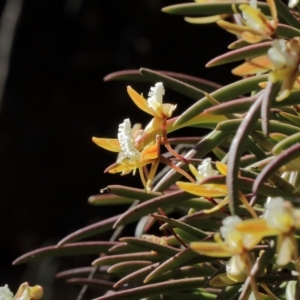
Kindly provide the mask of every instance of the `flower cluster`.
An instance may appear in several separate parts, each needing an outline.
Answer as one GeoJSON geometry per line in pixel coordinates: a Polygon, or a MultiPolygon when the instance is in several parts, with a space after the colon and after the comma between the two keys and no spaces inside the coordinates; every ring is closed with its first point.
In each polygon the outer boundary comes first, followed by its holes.
{"type": "Polygon", "coordinates": [[[43,287],[39,286],[30,287],[27,282],[22,284],[21,285],[14,297],[7,284],[6,286],[0,287],[0,300],[37,300],[42,298],[43,294],[43,287]]]}
{"type": "Polygon", "coordinates": [[[150,88],[147,101],[143,96],[139,94],[129,86],[127,89],[129,95],[133,101],[140,109],[153,116],[153,118],[144,130],[140,124],[135,124],[132,128],[129,118],[125,119],[119,126],[117,139],[109,139],[92,137],[92,139],[95,144],[107,150],[119,153],[117,162],[107,168],[104,172],[115,173],[121,172],[122,176],[132,172],[135,174],[136,169],[138,169],[145,188],[149,191],[151,188],[151,181],[155,174],[160,157],[160,149],[161,137],[158,133],[165,130],[165,122],[172,114],[176,107],[176,105],[165,103],[163,103],[163,98],[165,91],[162,81],[155,84],[155,86],[150,88]],[[153,164],[149,174],[146,179],[143,167],[149,164],[153,164]]]}
{"type": "Polygon", "coordinates": [[[204,255],[216,257],[231,257],[226,264],[226,275],[222,274],[219,278],[228,284],[228,277],[233,283],[244,281],[247,276],[246,269],[250,273],[253,262],[251,262],[248,252],[253,249],[264,239],[273,236],[277,236],[276,255],[277,253],[276,265],[283,266],[289,263],[291,259],[298,260],[298,247],[294,235],[296,229],[300,229],[300,209],[292,207],[291,202],[285,201],[278,196],[277,198],[269,198],[265,205],[265,212],[262,218],[243,220],[237,216],[231,216],[224,219],[222,223],[223,225],[220,229],[220,234],[215,234],[215,239],[216,243],[208,242],[194,242],[190,245],[193,250],[204,255]]]}

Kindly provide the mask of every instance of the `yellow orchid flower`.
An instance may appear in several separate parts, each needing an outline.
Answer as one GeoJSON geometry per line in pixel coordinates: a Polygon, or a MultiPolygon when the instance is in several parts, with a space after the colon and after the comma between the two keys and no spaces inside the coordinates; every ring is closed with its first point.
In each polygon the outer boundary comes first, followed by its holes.
{"type": "Polygon", "coordinates": [[[255,233],[255,232],[264,237],[277,235],[277,241],[276,250],[277,256],[276,263],[281,266],[286,265],[292,258],[298,261],[298,247],[294,238],[295,229],[300,229],[300,209],[294,208],[289,201],[284,201],[284,199],[280,197],[269,198],[265,205],[265,214],[263,219],[249,220],[245,221],[237,226],[237,229],[244,234],[255,233]]]}
{"type": "MultiPolygon", "coordinates": [[[[227,204],[229,200],[227,196],[228,192],[226,184],[202,184],[201,182],[208,177],[216,175],[216,172],[212,169],[210,161],[206,159],[202,163],[198,168],[198,172],[193,165],[189,165],[190,170],[195,177],[197,181],[196,183],[190,182],[176,182],[176,184],[180,189],[192,194],[202,197],[208,197],[212,198],[217,197],[225,197],[224,199],[211,209],[203,210],[203,212],[208,214],[216,211],[223,208],[227,204]]],[[[257,214],[249,204],[243,193],[239,191],[239,198],[249,212],[253,218],[257,218],[257,214]]],[[[216,166],[218,170],[222,175],[227,176],[227,166],[220,162],[216,162],[216,166]]]]}
{"type": "Polygon", "coordinates": [[[250,5],[246,4],[239,5],[239,9],[242,11],[243,21],[245,25],[241,25],[235,24],[222,20],[216,22],[219,26],[231,33],[235,34],[242,37],[246,42],[251,43],[255,43],[259,42],[264,39],[272,36],[275,32],[278,24],[276,6],[273,0],[267,0],[271,12],[272,20],[270,20],[257,8],[250,5]]]}
{"type": "MultiPolygon", "coordinates": [[[[223,226],[220,229],[220,234],[216,233],[214,237],[216,243],[210,242],[194,242],[190,244],[191,249],[200,254],[212,257],[232,257],[226,264],[226,274],[229,279],[234,282],[243,282],[250,272],[252,266],[252,262],[248,254],[248,251],[254,248],[261,240],[263,236],[256,234],[244,234],[237,230],[237,225],[244,222],[237,216],[229,216],[222,221],[223,226]],[[247,273],[245,275],[245,269],[247,273]]],[[[252,280],[253,289],[257,290],[256,284],[252,280]]]]}
{"type": "MultiPolygon", "coordinates": [[[[131,173],[132,171],[134,175],[137,168],[140,173],[142,181],[145,187],[148,187],[150,178],[149,177],[146,181],[142,167],[151,163],[153,168],[156,170],[158,164],[160,153],[160,137],[157,138],[155,142],[145,147],[140,152],[135,146],[135,139],[139,138],[143,131],[140,124],[137,124],[131,128],[131,123],[129,119],[125,119],[124,122],[119,125],[118,134],[118,139],[108,139],[92,137],[92,141],[99,146],[110,151],[117,152],[119,153],[118,157],[117,162],[113,164],[106,168],[105,172],[113,173],[121,173],[121,175],[125,175],[131,173]]],[[[150,170],[151,176],[154,176],[153,172],[155,172],[150,170]]]]}
{"type": "Polygon", "coordinates": [[[26,281],[25,283],[21,284],[15,296],[13,296],[13,294],[8,287],[8,285],[6,285],[2,287],[0,287],[0,299],[7,300],[37,300],[42,298],[43,294],[43,289],[42,287],[37,285],[33,287],[30,287],[26,281]]]}
{"type": "Polygon", "coordinates": [[[129,86],[127,87],[127,91],[129,95],[135,104],[142,110],[151,115],[155,118],[162,120],[169,118],[172,114],[175,109],[176,109],[176,105],[171,104],[167,103],[162,103],[163,99],[163,95],[165,94],[165,90],[162,82],[157,82],[154,87],[151,87],[148,96],[147,101],[143,96],[139,94],[133,89],[129,86]]]}
{"type": "Polygon", "coordinates": [[[277,40],[273,41],[272,46],[268,51],[268,57],[273,65],[273,70],[269,74],[269,80],[272,82],[282,81],[280,93],[275,100],[280,101],[288,97],[299,75],[300,51],[300,39],[298,36],[287,41],[283,40],[277,40]]]}

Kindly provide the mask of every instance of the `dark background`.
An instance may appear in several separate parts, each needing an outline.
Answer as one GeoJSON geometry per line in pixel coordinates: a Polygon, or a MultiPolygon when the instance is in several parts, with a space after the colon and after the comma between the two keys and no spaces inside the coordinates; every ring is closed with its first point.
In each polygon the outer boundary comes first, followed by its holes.
{"type": "MultiPolygon", "coordinates": [[[[13,260],[24,253],[43,246],[54,244],[69,233],[117,212],[116,208],[91,207],[87,203],[87,198],[109,184],[129,184],[142,187],[138,178],[103,174],[103,170],[116,159],[115,154],[107,152],[91,143],[91,137],[116,137],[118,124],[130,116],[132,123],[139,122],[146,124],[151,118],[137,109],[126,93],[126,87],[129,83],[139,92],[148,93],[150,85],[132,82],[103,82],[103,77],[113,71],[143,67],[180,72],[212,80],[224,84],[231,80],[229,69],[219,68],[205,69],[204,64],[215,56],[226,51],[226,46],[234,37],[223,33],[215,24],[203,26],[186,24],[181,16],[171,16],[161,12],[161,7],[188,1],[161,0],[24,0],[16,30],[11,54],[10,67],[0,111],[0,274],[0,287],[7,282],[14,292],[21,282],[29,280],[32,285],[38,283],[51,286],[54,272],[61,269],[90,264],[90,259],[76,259],[55,260],[20,266],[10,266],[13,260]]],[[[56,283],[58,296],[47,290],[44,299],[74,299],[78,289],[56,283]]],[[[171,103],[178,103],[177,115],[191,104],[191,100],[167,90],[166,99],[171,103]]]]}

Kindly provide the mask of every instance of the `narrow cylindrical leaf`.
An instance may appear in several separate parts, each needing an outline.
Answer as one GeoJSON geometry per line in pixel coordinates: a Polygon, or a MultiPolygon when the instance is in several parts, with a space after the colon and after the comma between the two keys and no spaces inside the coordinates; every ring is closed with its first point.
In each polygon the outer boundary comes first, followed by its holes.
{"type": "Polygon", "coordinates": [[[16,259],[13,263],[15,265],[35,260],[43,258],[55,257],[80,255],[93,254],[108,253],[109,248],[119,243],[120,242],[82,242],[78,243],[67,244],[62,246],[58,248],[57,246],[49,246],[29,252],[23,255],[16,259]]]}

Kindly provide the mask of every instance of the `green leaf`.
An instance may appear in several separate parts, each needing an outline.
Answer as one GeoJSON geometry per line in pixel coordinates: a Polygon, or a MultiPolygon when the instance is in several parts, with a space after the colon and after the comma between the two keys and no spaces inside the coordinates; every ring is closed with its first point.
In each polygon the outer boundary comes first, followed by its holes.
{"type": "Polygon", "coordinates": [[[82,268],[78,268],[67,270],[57,273],[55,277],[59,279],[69,278],[76,277],[85,276],[87,277],[90,273],[92,271],[96,268],[93,267],[80,267],[82,268]]]}
{"type": "Polygon", "coordinates": [[[138,252],[134,253],[130,253],[114,255],[107,256],[103,256],[93,261],[92,264],[94,266],[111,265],[122,262],[136,260],[144,260],[154,262],[158,262],[162,260],[166,259],[167,256],[163,254],[158,254],[154,252],[138,252]]]}
{"type": "Polygon", "coordinates": [[[13,265],[21,264],[27,262],[39,259],[53,257],[69,256],[80,255],[94,254],[107,253],[110,247],[111,247],[119,243],[117,242],[81,242],[77,243],[67,244],[62,246],[58,248],[57,246],[49,246],[32,251],[25,254],[16,259],[13,263],[13,265]]]}
{"type": "MultiPolygon", "coordinates": [[[[193,76],[175,72],[156,70],[156,72],[169,77],[172,77],[193,86],[201,90],[204,90],[208,92],[211,92],[221,87],[221,85],[211,81],[193,76]]],[[[124,71],[120,71],[109,74],[103,79],[106,81],[120,80],[128,82],[129,81],[155,82],[150,77],[146,77],[142,75],[140,70],[126,70],[124,71]]]]}
{"type": "Polygon", "coordinates": [[[105,292],[112,289],[113,287],[113,282],[105,280],[99,279],[80,278],[71,278],[73,279],[68,279],[67,282],[68,283],[76,284],[81,286],[83,285],[87,285],[87,286],[96,290],[101,290],[99,291],[105,292]]]}
{"type": "Polygon", "coordinates": [[[285,24],[278,24],[277,27],[276,31],[276,35],[281,38],[288,39],[292,39],[292,38],[300,36],[300,30],[296,28],[293,26],[289,26],[285,24]]]}
{"type": "Polygon", "coordinates": [[[152,280],[168,271],[173,270],[179,267],[183,266],[187,264],[191,264],[191,260],[196,259],[200,261],[203,259],[203,261],[207,261],[211,259],[211,258],[201,255],[198,254],[189,248],[187,248],[164,262],[160,265],[147,276],[144,281],[146,283],[152,280]]]}
{"type": "Polygon", "coordinates": [[[187,278],[203,276],[204,277],[210,276],[214,273],[211,267],[208,267],[203,264],[202,265],[198,265],[186,266],[183,267],[170,270],[156,277],[151,280],[147,281],[148,282],[152,283],[157,282],[161,282],[166,281],[172,279],[176,279],[187,278]]]}
{"type": "Polygon", "coordinates": [[[88,198],[88,200],[89,204],[97,206],[117,205],[121,205],[132,204],[134,201],[134,199],[130,198],[120,197],[115,195],[109,194],[99,194],[97,195],[93,195],[88,198]]]}
{"type": "MultiPolygon", "coordinates": [[[[288,134],[286,135],[291,135],[300,132],[300,128],[296,126],[291,125],[272,120],[270,120],[269,123],[270,129],[269,127],[270,132],[288,134]]],[[[236,132],[241,124],[243,120],[239,120],[235,119],[237,120],[229,120],[221,122],[217,127],[216,130],[221,131],[232,132],[236,132]]],[[[256,120],[253,130],[256,130],[261,131],[262,120],[256,120]]]]}
{"type": "MultiPolygon", "coordinates": [[[[238,81],[226,86],[221,88],[215,92],[211,93],[211,96],[220,102],[224,102],[243,94],[250,92],[254,90],[259,90],[260,88],[257,84],[263,81],[267,81],[267,75],[261,75],[259,76],[254,76],[238,81]]],[[[186,122],[201,113],[206,109],[212,106],[208,98],[204,97],[198,101],[187,110],[183,113],[179,117],[174,124],[174,126],[178,126],[186,122]]]]}
{"type": "Polygon", "coordinates": [[[270,176],[275,172],[282,166],[287,164],[293,160],[299,157],[300,149],[300,145],[299,143],[292,146],[288,149],[283,152],[275,158],[267,165],[265,167],[262,171],[258,176],[253,185],[253,192],[255,196],[261,188],[261,187],[267,179],[270,176]]]}
{"type": "Polygon", "coordinates": [[[131,237],[123,237],[125,238],[120,238],[120,241],[123,242],[143,248],[146,250],[150,251],[154,251],[158,253],[163,254],[170,256],[176,255],[180,250],[170,246],[158,244],[144,239],[131,237]]]}
{"type": "Polygon", "coordinates": [[[134,245],[130,245],[126,243],[120,243],[116,245],[109,249],[109,253],[112,254],[122,254],[136,252],[144,252],[145,250],[145,249],[134,245]]]}
{"type": "MultiPolygon", "coordinates": [[[[120,291],[107,295],[94,299],[95,300],[116,300],[120,299],[125,300],[132,300],[136,299],[147,298],[148,296],[152,296],[161,294],[166,294],[178,291],[182,291],[192,289],[198,289],[202,286],[203,282],[203,277],[193,278],[176,280],[159,283],[151,284],[147,285],[120,291]]],[[[204,300],[207,298],[200,298],[204,300]]]]}
{"type": "Polygon", "coordinates": [[[139,219],[143,216],[154,211],[159,207],[163,208],[169,206],[170,204],[175,205],[173,204],[178,203],[187,200],[192,197],[188,193],[181,191],[177,191],[172,193],[171,193],[157,197],[146,202],[141,203],[136,206],[135,207],[128,210],[124,213],[121,216],[115,224],[114,227],[127,224],[127,223],[132,222],[139,219]]]}
{"type": "Polygon", "coordinates": [[[201,230],[189,225],[177,220],[164,216],[156,215],[152,215],[154,218],[167,223],[169,224],[171,228],[178,228],[189,234],[194,237],[194,240],[201,240],[207,237],[208,235],[208,234],[201,230]]]}
{"type": "MultiPolygon", "coordinates": [[[[232,14],[237,13],[233,9],[232,1],[225,2],[223,1],[217,1],[212,3],[205,2],[207,3],[191,3],[177,4],[165,7],[162,10],[163,12],[171,14],[184,15],[184,16],[188,15],[192,16],[224,14],[232,14]]],[[[265,3],[261,2],[257,2],[258,7],[266,14],[270,14],[269,6],[265,3]]],[[[237,8],[241,4],[249,3],[245,1],[235,1],[234,4],[237,8]]]]}
{"type": "Polygon", "coordinates": [[[123,277],[123,275],[129,273],[134,272],[148,266],[154,264],[150,261],[140,260],[136,260],[132,261],[128,261],[117,263],[110,267],[107,271],[107,273],[121,273],[123,277]]]}
{"type": "Polygon", "coordinates": [[[107,188],[109,191],[115,195],[128,198],[134,199],[138,199],[142,201],[148,200],[162,195],[161,193],[152,191],[148,193],[143,189],[134,188],[120,185],[109,185],[107,188]]]}
{"type": "Polygon", "coordinates": [[[213,59],[206,64],[206,67],[211,67],[220,65],[237,61],[242,60],[247,58],[251,58],[264,55],[266,54],[268,50],[271,46],[272,42],[263,42],[265,43],[260,43],[252,45],[245,46],[245,47],[230,51],[213,59]]]}
{"type": "Polygon", "coordinates": [[[274,2],[275,2],[278,14],[291,26],[297,28],[295,29],[300,29],[300,25],[298,21],[292,14],[290,11],[290,9],[280,0],[274,0],[274,2]]]}
{"type": "MultiPolygon", "coordinates": [[[[299,144],[300,142],[300,132],[289,136],[281,141],[272,149],[272,153],[275,155],[277,155],[291,147],[296,144],[299,144]]],[[[300,154],[299,155],[300,157],[300,154]]]]}
{"type": "Polygon", "coordinates": [[[113,224],[118,220],[121,215],[118,215],[104,220],[85,227],[78,230],[72,233],[61,240],[57,245],[59,247],[67,243],[76,241],[84,239],[92,236],[97,234],[112,230],[113,224]]]}
{"type": "Polygon", "coordinates": [[[188,97],[196,100],[203,96],[206,91],[202,90],[182,81],[173,78],[162,74],[158,72],[150,70],[150,69],[141,68],[140,71],[142,75],[150,79],[154,82],[163,82],[165,87],[167,87],[175,91],[188,97]]]}

